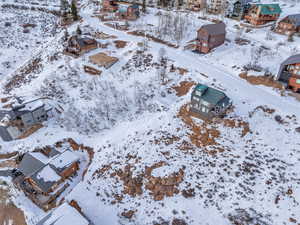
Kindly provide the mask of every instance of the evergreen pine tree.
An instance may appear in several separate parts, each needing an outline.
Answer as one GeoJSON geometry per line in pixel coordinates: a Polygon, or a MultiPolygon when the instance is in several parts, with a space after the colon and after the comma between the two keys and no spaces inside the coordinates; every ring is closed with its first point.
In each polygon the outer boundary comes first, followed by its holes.
{"type": "Polygon", "coordinates": [[[79,36],[80,34],[81,36],[82,32],[79,26],[78,25],[76,32],[79,36]]]}
{"type": "Polygon", "coordinates": [[[74,21],[77,21],[78,19],[78,14],[77,9],[76,2],[77,1],[73,0],[71,4],[71,11],[73,18],[74,21]]]}

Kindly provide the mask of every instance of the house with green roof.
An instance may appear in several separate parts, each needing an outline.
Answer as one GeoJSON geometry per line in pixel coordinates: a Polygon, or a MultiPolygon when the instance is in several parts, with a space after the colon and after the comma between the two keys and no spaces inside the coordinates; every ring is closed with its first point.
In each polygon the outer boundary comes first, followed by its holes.
{"type": "Polygon", "coordinates": [[[245,20],[249,22],[251,24],[256,26],[265,24],[269,22],[276,21],[279,17],[282,11],[279,5],[280,4],[252,4],[248,12],[245,16],[245,20]]]}
{"type": "Polygon", "coordinates": [[[190,112],[195,116],[202,119],[209,120],[213,118],[214,117],[221,117],[225,115],[228,108],[232,105],[232,101],[230,99],[225,93],[221,91],[207,86],[202,84],[198,84],[194,89],[191,96],[191,103],[190,112]]]}

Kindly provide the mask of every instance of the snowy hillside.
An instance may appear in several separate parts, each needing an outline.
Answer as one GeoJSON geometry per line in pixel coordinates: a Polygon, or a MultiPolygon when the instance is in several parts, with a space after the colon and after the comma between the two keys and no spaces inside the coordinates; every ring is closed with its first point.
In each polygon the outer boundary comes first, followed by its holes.
{"type": "MultiPolygon", "coordinates": [[[[25,96],[29,98],[45,97],[62,110],[54,113],[41,129],[26,138],[9,142],[0,142],[1,154],[14,152],[25,153],[42,146],[50,145],[67,138],[72,138],[78,143],[91,147],[94,152],[92,161],[79,184],[65,196],[66,200],[75,200],[86,217],[95,225],[133,224],[212,225],[240,224],[245,225],[267,225],[300,224],[299,206],[300,202],[300,105],[300,96],[266,81],[258,82],[263,77],[276,75],[281,62],[290,56],[300,52],[300,36],[295,36],[293,42],[287,42],[287,37],[270,31],[270,26],[256,29],[244,27],[237,21],[203,13],[186,11],[167,11],[162,9],[148,8],[146,14],[136,21],[129,21],[129,31],[117,30],[103,22],[94,15],[100,5],[92,1],[81,1],[80,20],[66,27],[69,35],[75,34],[79,25],[83,34],[94,38],[103,46],[75,58],[63,53],[65,29],[58,25],[59,17],[47,12],[0,7],[0,52],[1,98],[8,96],[25,96]],[[207,122],[191,117],[188,112],[192,89],[199,82],[223,91],[232,99],[234,107],[225,118],[207,122]],[[216,20],[223,20],[227,27],[226,43],[205,55],[183,49],[189,42],[195,39],[199,28],[216,20]],[[120,60],[108,69],[92,64],[89,57],[101,52],[120,60]],[[84,66],[94,67],[102,71],[100,76],[85,73],[84,66]],[[246,67],[254,64],[259,70],[249,70],[246,78],[240,75],[246,67]],[[120,40],[125,46],[118,46],[120,40]],[[106,39],[99,35],[105,33],[106,39]]],[[[28,225],[34,225],[47,214],[31,202],[22,192],[10,185],[13,203],[23,211],[28,225]]],[[[279,1],[284,15],[300,12],[300,3],[293,1],[279,1]]],[[[59,1],[45,1],[44,7],[55,8],[59,1]]],[[[29,4],[19,0],[17,4],[29,4]]],[[[0,166],[0,171],[7,169],[0,166]]]]}

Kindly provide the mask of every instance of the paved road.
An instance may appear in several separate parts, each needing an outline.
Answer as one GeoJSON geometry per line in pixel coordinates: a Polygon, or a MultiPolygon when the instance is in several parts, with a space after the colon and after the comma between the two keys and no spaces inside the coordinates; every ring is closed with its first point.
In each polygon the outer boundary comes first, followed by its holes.
{"type": "Polygon", "coordinates": [[[0,170],[0,178],[1,176],[4,177],[8,177],[12,175],[11,172],[11,170],[0,170]]]}

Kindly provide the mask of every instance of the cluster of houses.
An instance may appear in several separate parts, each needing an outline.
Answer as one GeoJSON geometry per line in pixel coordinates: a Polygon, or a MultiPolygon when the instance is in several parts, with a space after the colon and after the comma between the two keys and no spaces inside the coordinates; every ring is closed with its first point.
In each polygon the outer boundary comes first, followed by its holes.
{"type": "MultiPolygon", "coordinates": [[[[89,36],[76,34],[72,36],[67,40],[66,45],[64,52],[64,54],[77,58],[91,51],[99,48],[100,47],[105,49],[106,45],[101,45],[103,44],[99,43],[94,39],[90,37],[89,36]]],[[[104,52],[100,52],[93,55],[89,56],[89,63],[90,63],[99,67],[103,67],[107,69],[114,65],[114,64],[120,60],[116,57],[110,56],[104,52]]],[[[101,70],[97,69],[92,66],[84,65],[84,68],[83,66],[85,72],[94,75],[99,75],[103,72],[101,70]]]]}
{"type": "MultiPolygon", "coordinates": [[[[231,106],[232,102],[229,98],[224,92],[202,84],[198,84],[194,89],[191,95],[191,102],[190,111],[193,116],[206,120],[210,120],[215,117],[223,117],[231,106]]],[[[287,87],[291,89],[296,92],[300,92],[300,54],[292,56],[288,58],[281,64],[277,75],[275,79],[282,83],[287,87]]]]}
{"type": "Polygon", "coordinates": [[[140,9],[138,4],[125,2],[114,0],[103,0],[102,3],[102,7],[101,12],[102,14],[101,19],[105,21],[112,20],[118,20],[133,21],[139,18],[140,14],[140,9]]]}

